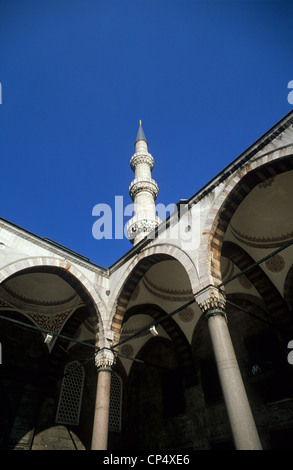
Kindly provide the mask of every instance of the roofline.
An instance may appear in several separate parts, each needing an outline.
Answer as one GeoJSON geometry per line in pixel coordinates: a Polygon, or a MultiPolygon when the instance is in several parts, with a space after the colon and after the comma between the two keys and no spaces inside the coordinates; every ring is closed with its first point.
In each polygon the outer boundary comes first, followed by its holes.
{"type": "Polygon", "coordinates": [[[206,195],[206,191],[210,191],[216,186],[224,181],[236,170],[268,144],[271,141],[284,131],[290,124],[293,124],[293,111],[291,111],[286,115],[276,124],[258,139],[255,143],[250,146],[236,158],[219,173],[208,183],[196,193],[186,201],[191,202],[194,198],[198,196],[203,192],[205,192],[204,196],[206,195]]]}
{"type": "Polygon", "coordinates": [[[0,221],[5,223],[6,225],[10,226],[27,235],[42,242],[44,244],[56,248],[54,249],[63,254],[69,255],[74,258],[83,263],[88,264],[100,270],[102,275],[108,274],[108,269],[100,266],[90,261],[90,259],[50,239],[46,237],[42,237],[35,234],[26,229],[23,228],[1,217],[0,216],[0,221]]]}

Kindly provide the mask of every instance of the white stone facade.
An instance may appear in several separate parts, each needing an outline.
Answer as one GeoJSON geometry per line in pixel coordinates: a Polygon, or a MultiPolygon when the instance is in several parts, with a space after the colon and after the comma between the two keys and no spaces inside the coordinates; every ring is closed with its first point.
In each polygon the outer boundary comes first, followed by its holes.
{"type": "MultiPolygon", "coordinates": [[[[197,326],[206,310],[221,311],[222,316],[218,323],[224,329],[225,296],[245,298],[268,313],[280,315],[285,304],[292,301],[293,295],[290,290],[293,260],[293,220],[291,203],[293,194],[293,113],[290,113],[195,195],[177,204],[177,210],[164,221],[156,216],[155,202],[158,192],[158,185],[151,177],[154,161],[144,137],[137,140],[130,166],[136,175],[130,186],[130,195],[134,202],[135,214],[127,226],[130,237],[135,234],[132,250],[106,270],[81,256],[51,241],[39,237],[0,218],[0,310],[7,312],[19,312],[45,335],[46,331],[55,333],[55,340],[46,346],[51,354],[64,327],[81,307],[88,309],[88,317],[80,324],[72,341],[90,342],[103,351],[96,358],[96,364],[101,366],[100,356],[106,357],[105,363],[109,368],[118,356],[126,376],[130,374],[131,364],[126,357],[136,358],[150,339],[148,328],[155,323],[159,336],[171,342],[180,339],[182,345],[192,344],[197,326]],[[260,270],[269,288],[256,278],[253,284],[247,274],[240,275],[245,267],[273,254],[275,250],[280,250],[267,263],[263,262],[260,270]],[[166,315],[170,315],[174,324],[169,329],[159,322],[166,315]],[[273,310],[278,303],[280,310],[273,310]],[[270,298],[274,294],[274,303],[270,298]]],[[[255,436],[253,445],[258,449],[259,443],[255,436]]],[[[224,382],[232,378],[224,372],[224,382]]],[[[238,406],[234,402],[231,417],[238,406]]],[[[241,433],[234,440],[243,441],[241,433]]]]}

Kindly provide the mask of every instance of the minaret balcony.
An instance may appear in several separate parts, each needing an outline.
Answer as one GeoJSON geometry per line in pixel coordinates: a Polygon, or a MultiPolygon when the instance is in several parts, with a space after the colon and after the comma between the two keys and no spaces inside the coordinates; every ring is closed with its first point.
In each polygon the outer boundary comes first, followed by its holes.
{"type": "Polygon", "coordinates": [[[150,233],[154,231],[157,226],[161,223],[161,219],[157,216],[153,219],[145,218],[135,216],[127,222],[127,235],[130,241],[133,243],[135,239],[136,242],[148,235],[150,233]]]}
{"type": "Polygon", "coordinates": [[[151,172],[154,166],[154,160],[151,154],[144,152],[136,152],[132,157],[130,161],[130,165],[132,170],[135,172],[135,169],[137,165],[142,164],[147,164],[150,168],[150,170],[151,172]]]}
{"type": "Polygon", "coordinates": [[[150,193],[151,193],[155,200],[157,198],[159,190],[156,181],[151,178],[147,178],[146,177],[142,178],[135,178],[130,185],[129,189],[129,193],[132,200],[134,200],[135,196],[140,192],[146,191],[150,193]]]}

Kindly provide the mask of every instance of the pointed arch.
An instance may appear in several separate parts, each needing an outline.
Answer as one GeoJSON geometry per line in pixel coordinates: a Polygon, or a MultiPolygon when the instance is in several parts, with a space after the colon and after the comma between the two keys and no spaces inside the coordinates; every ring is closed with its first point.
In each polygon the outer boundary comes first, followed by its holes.
{"type": "Polygon", "coordinates": [[[222,281],[221,275],[220,262],[222,246],[227,228],[233,215],[246,196],[254,189],[256,185],[276,175],[293,170],[293,145],[277,150],[248,163],[237,171],[226,183],[225,187],[216,199],[207,219],[202,234],[199,252],[199,259],[205,261],[201,263],[201,270],[200,275],[204,285],[212,284],[217,285],[222,281]]]}
{"type": "Polygon", "coordinates": [[[96,316],[97,321],[97,325],[102,326],[102,319],[101,314],[104,310],[104,304],[100,298],[95,288],[85,275],[72,264],[61,259],[50,257],[33,257],[16,261],[2,268],[0,275],[0,284],[15,276],[17,276],[31,272],[50,272],[55,274],[62,278],[71,285],[90,308],[92,315],[96,316]]]}
{"type": "Polygon", "coordinates": [[[117,283],[109,305],[109,311],[111,312],[109,321],[115,336],[115,341],[119,340],[120,333],[124,315],[127,307],[128,302],[135,288],[144,275],[154,264],[168,260],[174,260],[179,262],[185,270],[188,276],[192,289],[199,285],[197,270],[192,260],[187,254],[177,247],[173,245],[161,244],[163,245],[156,245],[147,249],[138,255],[119,278],[117,283]]]}

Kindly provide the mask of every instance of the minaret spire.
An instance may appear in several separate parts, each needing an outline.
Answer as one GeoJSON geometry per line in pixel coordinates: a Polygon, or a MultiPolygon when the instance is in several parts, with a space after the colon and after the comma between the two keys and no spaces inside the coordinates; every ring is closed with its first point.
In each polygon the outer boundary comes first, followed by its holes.
{"type": "Polygon", "coordinates": [[[130,185],[129,192],[130,196],[134,203],[134,216],[128,223],[127,230],[129,239],[134,245],[145,237],[157,227],[161,220],[156,216],[155,201],[158,195],[158,188],[157,184],[151,177],[151,173],[154,166],[154,160],[152,156],[148,151],[148,144],[142,126],[141,120],[139,120],[139,127],[135,143],[135,152],[130,161],[130,165],[135,174],[135,178],[130,185]]]}
{"type": "Polygon", "coordinates": [[[147,143],[147,142],[142,126],[142,122],[140,119],[139,123],[139,127],[136,139],[136,142],[141,141],[139,140],[144,141],[147,143]]]}

